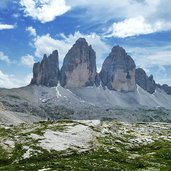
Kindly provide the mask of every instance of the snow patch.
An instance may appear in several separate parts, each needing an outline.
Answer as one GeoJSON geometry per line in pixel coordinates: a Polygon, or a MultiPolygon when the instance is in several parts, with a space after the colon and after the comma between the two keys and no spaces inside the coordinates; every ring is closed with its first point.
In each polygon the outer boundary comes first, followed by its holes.
{"type": "Polygon", "coordinates": [[[59,84],[56,88],[56,94],[57,98],[63,97],[62,96],[59,91],[58,88],[60,87],[59,84]]]}

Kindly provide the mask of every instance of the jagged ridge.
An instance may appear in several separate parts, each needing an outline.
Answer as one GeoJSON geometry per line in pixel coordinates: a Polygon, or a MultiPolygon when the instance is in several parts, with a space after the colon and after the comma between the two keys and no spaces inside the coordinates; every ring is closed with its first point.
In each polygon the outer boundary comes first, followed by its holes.
{"type": "Polygon", "coordinates": [[[154,80],[152,75],[148,76],[142,68],[137,68],[134,61],[126,52],[122,47],[118,46],[114,46],[111,52],[102,65],[102,69],[99,74],[97,73],[96,60],[96,54],[91,45],[89,45],[84,38],[79,38],[73,46],[66,55],[61,70],[59,70],[59,66],[58,51],[56,50],[48,57],[44,55],[42,62],[35,63],[33,69],[33,78],[30,85],[40,85],[49,87],[53,87],[59,84],[63,87],[70,88],[78,88],[97,85],[96,86],[102,85],[105,89],[106,86],[109,90],[123,91],[125,92],[136,91],[136,84],[138,85],[151,94],[153,94],[156,89],[160,89],[164,90],[167,94],[171,95],[171,87],[165,84],[164,85],[156,84],[155,80],[154,80]]]}

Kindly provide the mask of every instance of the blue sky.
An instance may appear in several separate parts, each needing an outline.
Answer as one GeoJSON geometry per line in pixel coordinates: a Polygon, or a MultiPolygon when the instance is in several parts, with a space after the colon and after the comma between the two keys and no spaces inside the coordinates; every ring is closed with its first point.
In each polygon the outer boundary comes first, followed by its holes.
{"type": "Polygon", "coordinates": [[[58,49],[60,56],[60,65],[61,67],[64,56],[74,43],[79,37],[84,37],[87,39],[88,43],[92,45],[96,52],[97,58],[97,66],[99,71],[104,60],[111,51],[112,46],[117,45],[123,46],[136,62],[137,67],[141,67],[144,68],[148,75],[153,74],[156,82],[163,84],[164,83],[171,85],[171,17],[170,12],[171,0],[165,0],[99,0],[94,2],[90,0],[14,0],[1,0],[0,3],[0,87],[10,88],[24,86],[28,84],[32,76],[32,67],[34,62],[40,61],[45,53],[49,55],[53,50],[58,49]]]}

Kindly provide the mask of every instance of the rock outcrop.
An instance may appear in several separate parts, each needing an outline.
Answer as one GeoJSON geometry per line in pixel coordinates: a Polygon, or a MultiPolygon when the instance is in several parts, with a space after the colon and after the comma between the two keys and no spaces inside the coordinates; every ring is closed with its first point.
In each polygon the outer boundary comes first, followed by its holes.
{"type": "Polygon", "coordinates": [[[152,94],[154,93],[156,88],[156,84],[154,80],[152,75],[151,75],[148,77],[145,71],[141,68],[137,68],[136,71],[136,83],[142,88],[148,92],[152,94]]]}
{"type": "Polygon", "coordinates": [[[141,68],[136,69],[136,66],[133,59],[129,56],[123,48],[119,46],[114,46],[111,52],[102,65],[102,69],[100,73],[97,73],[96,64],[96,54],[92,47],[88,45],[88,44],[84,38],[79,38],[70,50],[69,50],[64,59],[63,65],[60,72],[59,67],[58,51],[56,49],[50,56],[44,55],[44,56],[42,61],[34,64],[33,71],[33,78],[30,84],[33,85],[40,85],[49,87],[53,87],[60,83],[62,87],[71,88],[78,88],[83,87],[92,86],[96,85],[97,87],[101,85],[105,88],[106,87],[110,90],[122,91],[126,92],[135,91],[136,89],[136,84],[148,92],[152,94],[154,93],[156,89],[160,89],[164,90],[167,94],[171,95],[171,88],[166,84],[163,85],[157,84],[155,82],[152,75],[148,77],[145,71],[141,68]]]}
{"type": "Polygon", "coordinates": [[[76,42],[66,55],[64,59],[63,65],[61,69],[61,78],[60,80],[61,86],[69,88],[74,88],[81,87],[92,86],[97,82],[96,79],[97,75],[96,70],[96,56],[95,52],[92,48],[92,47],[88,45],[88,44],[84,38],[81,38],[76,41],[76,42]]]}
{"type": "Polygon", "coordinates": [[[39,62],[34,64],[33,71],[33,79],[31,81],[31,85],[41,85],[49,87],[57,86],[59,79],[59,67],[58,52],[56,49],[48,58],[45,54],[41,63],[39,62]]]}
{"type": "Polygon", "coordinates": [[[166,84],[164,84],[160,87],[168,94],[171,95],[171,87],[166,84]]]}
{"type": "Polygon", "coordinates": [[[113,47],[111,52],[107,58],[105,60],[102,66],[102,69],[100,73],[100,77],[103,86],[107,86],[109,90],[124,91],[128,92],[131,91],[135,91],[136,87],[135,78],[135,68],[136,68],[135,64],[133,60],[126,52],[123,48],[119,46],[114,46],[116,47],[113,47]]]}

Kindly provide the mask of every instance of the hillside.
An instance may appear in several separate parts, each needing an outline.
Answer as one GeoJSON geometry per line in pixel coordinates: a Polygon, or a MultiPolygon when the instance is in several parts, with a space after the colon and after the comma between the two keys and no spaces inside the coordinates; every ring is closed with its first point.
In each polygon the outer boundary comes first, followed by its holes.
{"type": "Polygon", "coordinates": [[[107,90],[105,90],[101,87],[91,87],[71,89],[70,90],[59,86],[51,88],[39,86],[28,86],[23,88],[18,89],[14,89],[8,90],[4,89],[0,91],[0,99],[1,107],[0,116],[1,123],[17,124],[23,122],[30,122],[42,120],[47,119],[80,119],[84,120],[89,119],[96,119],[100,120],[107,119],[112,119],[131,122],[137,121],[142,122],[140,121],[171,122],[171,117],[170,104],[171,96],[162,91],[157,91],[153,94],[151,94],[138,87],[135,92],[131,92],[125,93],[107,90]]]}
{"type": "Polygon", "coordinates": [[[75,171],[80,170],[84,171],[85,170],[135,170],[140,171],[151,170],[155,171],[160,170],[169,170],[171,166],[170,160],[171,148],[171,125],[164,123],[132,123],[101,121],[96,120],[92,121],[88,120],[87,121],[62,120],[58,121],[52,121],[29,124],[22,124],[18,126],[8,126],[0,125],[0,148],[1,152],[0,161],[0,170],[40,170],[38,171],[47,170],[71,170],[75,171]]]}

